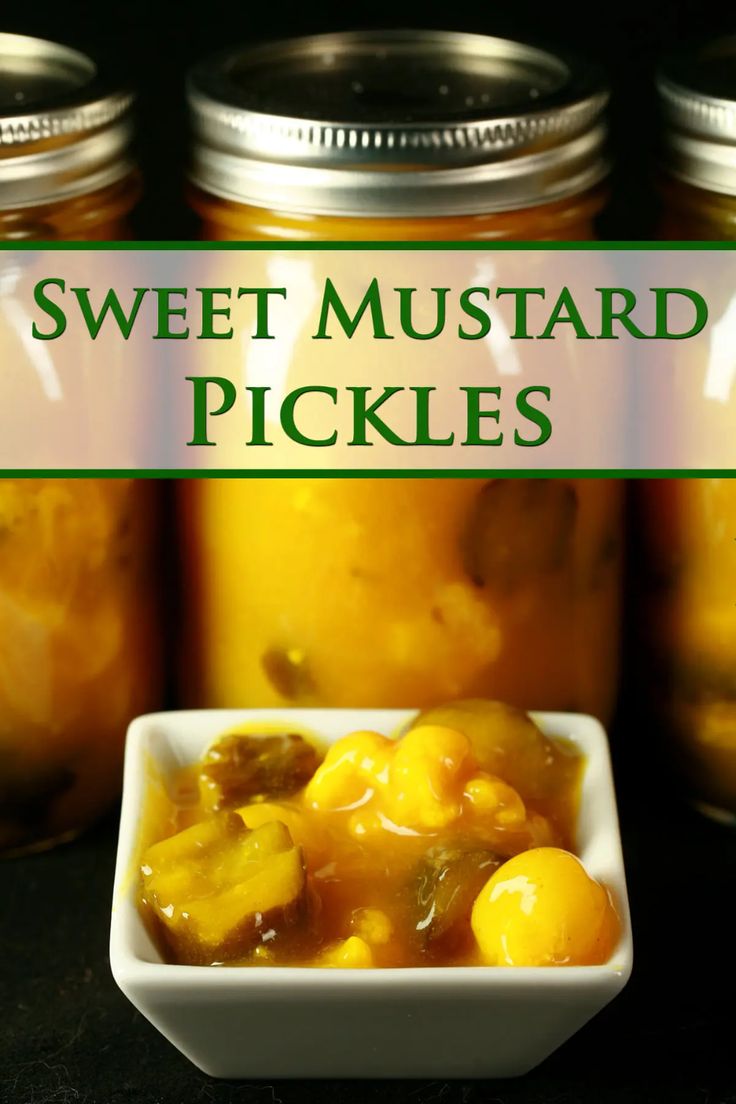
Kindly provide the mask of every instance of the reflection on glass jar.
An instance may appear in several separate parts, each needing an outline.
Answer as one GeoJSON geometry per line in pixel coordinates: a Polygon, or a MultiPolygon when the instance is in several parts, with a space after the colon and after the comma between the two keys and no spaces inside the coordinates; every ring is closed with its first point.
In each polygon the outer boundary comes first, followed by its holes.
{"type": "MultiPolygon", "coordinates": [[[[179,487],[185,554],[186,648],[184,692],[197,705],[423,706],[458,695],[493,694],[525,707],[581,709],[609,717],[616,685],[620,554],[620,487],[615,481],[505,479],[319,479],[199,480],[179,487]]],[[[285,240],[589,239],[603,199],[605,89],[588,66],[515,43],[465,34],[363,32],[298,40],[232,53],[196,67],[189,79],[189,95],[196,139],[191,172],[193,201],[207,238],[285,240]]]]}
{"type": "MultiPolygon", "coordinates": [[[[154,569],[156,539],[155,486],[128,480],[13,478],[0,480],[0,853],[42,847],[73,835],[104,811],[119,791],[123,741],[127,723],[135,714],[159,704],[160,664],[154,569]]],[[[125,236],[124,218],[137,198],[138,183],[130,158],[130,96],[105,87],[91,59],[59,45],[19,36],[0,35],[0,240],[39,239],[115,239],[125,236]]],[[[0,351],[4,364],[11,364],[20,395],[24,380],[42,385],[50,400],[63,398],[63,380],[40,372],[12,325],[0,327],[0,351]]],[[[5,269],[0,253],[0,293],[11,298],[21,272],[5,269]]]]}
{"type": "MultiPolygon", "coordinates": [[[[654,691],[669,736],[675,738],[677,758],[688,794],[705,810],[728,819],[736,816],[736,481],[725,479],[645,480],[637,486],[638,506],[647,555],[645,576],[648,592],[648,617],[645,633],[653,666],[654,691]]],[[[736,38],[719,40],[699,50],[688,49],[668,60],[659,74],[659,89],[665,126],[662,154],[663,238],[725,240],[736,239],[736,38]]],[[[718,418],[727,417],[727,407],[718,405],[718,418]]]]}

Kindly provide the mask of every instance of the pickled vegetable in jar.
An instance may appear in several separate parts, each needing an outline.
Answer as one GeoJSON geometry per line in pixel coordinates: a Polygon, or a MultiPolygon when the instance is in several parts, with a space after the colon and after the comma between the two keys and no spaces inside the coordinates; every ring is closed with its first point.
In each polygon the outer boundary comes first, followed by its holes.
{"type": "Polygon", "coordinates": [[[736,816],[736,558],[736,481],[725,479],[654,480],[641,484],[639,505],[647,552],[645,581],[648,593],[647,640],[654,698],[670,739],[675,741],[673,751],[688,794],[710,812],[736,816]]]}
{"type": "MultiPolygon", "coordinates": [[[[736,479],[642,480],[636,487],[641,532],[646,554],[643,573],[646,601],[645,638],[654,700],[688,796],[706,811],[729,821],[736,817],[736,479]]],[[[732,240],[736,238],[736,38],[726,38],[697,49],[690,47],[670,58],[661,69],[658,84],[664,123],[662,147],[663,238],[667,239],[732,240]]],[[[707,364],[690,362],[691,379],[705,380],[707,364]]],[[[728,409],[719,403],[718,418],[728,409]]]]}
{"type": "Polygon", "coordinates": [[[158,704],[159,664],[153,562],[155,486],[130,480],[46,479],[0,479],[0,846],[3,850],[44,844],[74,833],[104,811],[120,789],[123,736],[130,719],[158,704]]]}
{"type": "Polygon", "coordinates": [[[376,706],[385,707],[426,706],[445,697],[487,694],[490,687],[502,687],[507,701],[523,707],[536,700],[545,707],[609,714],[612,704],[617,645],[619,533],[618,486],[609,482],[518,479],[481,480],[319,479],[208,480],[184,486],[185,547],[199,553],[199,570],[190,574],[188,633],[197,701],[210,704],[376,706]]]}
{"type": "MultiPolygon", "coordinates": [[[[523,707],[577,709],[609,717],[616,686],[621,539],[620,486],[614,481],[539,479],[209,479],[179,486],[184,545],[185,647],[183,690],[192,705],[280,705],[426,706],[448,697],[476,694],[497,696],[523,707]]],[[[189,97],[195,135],[190,193],[206,238],[242,240],[502,240],[591,238],[607,169],[603,115],[607,94],[598,73],[583,63],[513,42],[475,35],[395,31],[328,35],[233,51],[197,66],[189,77],[189,97]]]]}
{"type": "MultiPolygon", "coordinates": [[[[37,848],[71,837],[103,812],[119,792],[124,731],[132,716],[157,706],[160,691],[156,564],[156,487],[125,479],[61,479],[28,477],[0,479],[0,853],[37,848]]],[[[125,237],[124,219],[139,191],[131,154],[130,95],[105,86],[92,60],[68,48],[31,38],[0,34],[0,243],[23,239],[103,239],[125,237]]],[[[0,362],[13,365],[13,386],[19,396],[24,379],[39,385],[36,371],[0,300],[0,362]]],[[[25,273],[16,267],[10,270],[0,249],[0,296],[13,295],[25,273]]]]}

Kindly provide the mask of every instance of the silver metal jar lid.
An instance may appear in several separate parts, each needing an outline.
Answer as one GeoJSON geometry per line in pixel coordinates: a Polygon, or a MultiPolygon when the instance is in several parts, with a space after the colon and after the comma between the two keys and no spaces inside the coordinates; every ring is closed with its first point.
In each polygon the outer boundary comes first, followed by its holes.
{"type": "Polygon", "coordinates": [[[607,173],[603,112],[609,95],[597,69],[589,64],[519,43],[475,34],[404,30],[359,32],[313,36],[228,51],[197,65],[189,75],[187,92],[195,137],[190,179],[204,191],[232,201],[291,212],[351,216],[438,216],[508,211],[558,200],[595,186],[607,173]]]}
{"type": "Polygon", "coordinates": [[[669,172],[686,182],[705,189],[736,196],[736,35],[713,40],[706,45],[673,54],[659,69],[657,84],[665,127],[663,149],[664,165],[669,172]]]}
{"type": "Polygon", "coordinates": [[[128,152],[132,136],[130,115],[131,93],[104,88],[94,62],[85,55],[67,47],[36,38],[0,32],[0,210],[10,210],[72,198],[108,186],[132,170],[128,152]]]}

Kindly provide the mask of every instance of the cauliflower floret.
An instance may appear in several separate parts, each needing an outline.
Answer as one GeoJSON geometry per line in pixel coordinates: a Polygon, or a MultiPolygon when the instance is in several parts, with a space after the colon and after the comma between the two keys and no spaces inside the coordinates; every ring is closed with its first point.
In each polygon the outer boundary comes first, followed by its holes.
{"type": "Polygon", "coordinates": [[[306,787],[305,796],[308,806],[321,811],[349,809],[362,803],[371,796],[376,787],[386,782],[389,761],[394,749],[393,741],[374,732],[360,731],[351,734],[336,742],[329,750],[324,760],[306,787]]]}
{"type": "Polygon", "coordinates": [[[380,831],[401,829],[418,834],[432,834],[447,828],[466,814],[476,823],[482,821],[492,829],[522,831],[527,825],[527,812],[523,801],[515,789],[500,778],[479,769],[468,736],[446,725],[424,724],[411,729],[396,742],[372,732],[355,732],[334,744],[306,788],[305,797],[308,806],[317,811],[351,811],[348,830],[354,837],[364,839],[380,831]]]}
{"type": "Polygon", "coordinates": [[[358,936],[352,936],[344,940],[330,946],[321,954],[316,964],[321,967],[340,968],[369,968],[374,965],[373,956],[370,945],[358,936]]]}

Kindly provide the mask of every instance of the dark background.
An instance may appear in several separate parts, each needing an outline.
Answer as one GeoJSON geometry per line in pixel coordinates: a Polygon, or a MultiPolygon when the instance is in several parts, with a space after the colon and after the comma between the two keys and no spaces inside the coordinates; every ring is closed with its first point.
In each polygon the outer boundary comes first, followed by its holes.
{"type": "Polygon", "coordinates": [[[147,188],[135,219],[134,236],[149,239],[185,239],[197,236],[195,221],[186,211],[181,180],[186,147],[186,121],[183,109],[183,78],[187,66],[207,53],[235,44],[264,38],[367,27],[418,26],[479,32],[541,41],[572,48],[600,62],[608,72],[613,90],[612,110],[613,144],[617,165],[613,180],[613,199],[600,227],[600,236],[614,240],[655,237],[654,206],[648,185],[654,150],[652,71],[664,50],[716,33],[736,32],[736,5],[702,0],[523,0],[475,3],[373,1],[369,7],[343,2],[316,3],[303,0],[169,0],[128,0],[113,4],[105,0],[4,0],[0,5],[0,29],[58,39],[87,50],[118,69],[138,90],[139,152],[147,188]]]}
{"type": "MultiPolygon", "coordinates": [[[[643,715],[633,660],[626,662],[628,691],[612,739],[636,943],[635,975],[622,996],[530,1076],[514,1082],[219,1083],[200,1074],[136,1013],[113,984],[106,957],[116,829],[115,814],[72,846],[0,866],[0,1103],[14,1104],[404,1104],[736,1104],[736,905],[736,834],[700,818],[680,803],[670,779],[663,774],[652,722],[643,715]]],[[[366,26],[430,26],[539,39],[572,47],[598,59],[608,70],[614,90],[613,143],[617,161],[612,202],[600,229],[604,238],[654,237],[656,198],[648,183],[654,154],[651,73],[664,49],[722,30],[736,30],[736,12],[704,3],[533,3],[528,0],[472,7],[375,3],[368,13],[341,4],[305,5],[129,1],[123,6],[38,2],[10,7],[5,0],[0,28],[59,39],[109,57],[139,90],[139,151],[147,188],[133,231],[143,239],[189,238],[197,229],[183,202],[182,171],[186,139],[181,86],[186,65],[205,53],[240,40],[366,26]]]]}

